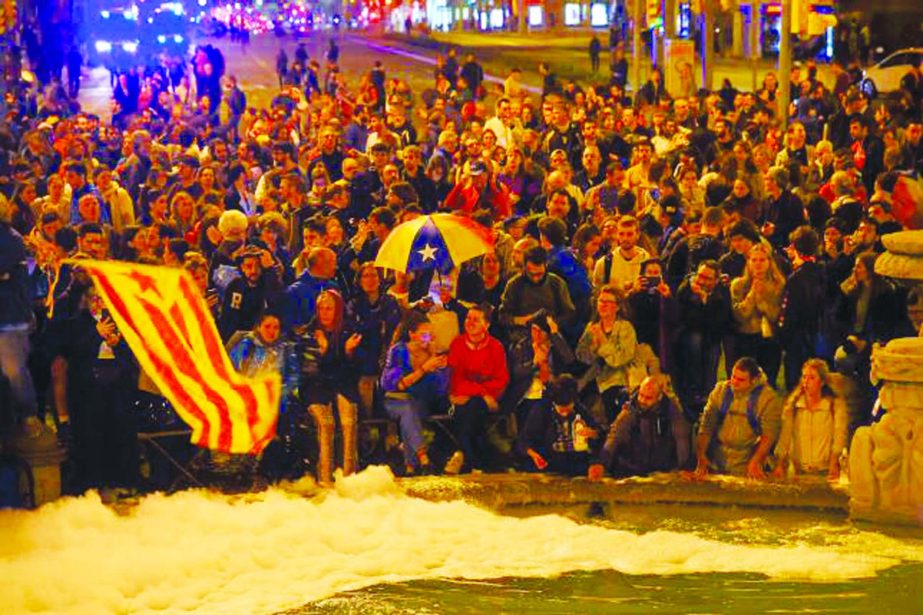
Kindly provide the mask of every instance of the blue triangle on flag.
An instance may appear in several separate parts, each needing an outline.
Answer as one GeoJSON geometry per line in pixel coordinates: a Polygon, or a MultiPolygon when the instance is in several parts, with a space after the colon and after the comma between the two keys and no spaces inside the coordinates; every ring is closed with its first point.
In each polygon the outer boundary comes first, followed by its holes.
{"type": "Polygon", "coordinates": [[[417,233],[412,242],[408,262],[408,271],[426,269],[435,269],[442,272],[450,272],[454,265],[444,240],[438,229],[431,220],[427,220],[417,233]]]}

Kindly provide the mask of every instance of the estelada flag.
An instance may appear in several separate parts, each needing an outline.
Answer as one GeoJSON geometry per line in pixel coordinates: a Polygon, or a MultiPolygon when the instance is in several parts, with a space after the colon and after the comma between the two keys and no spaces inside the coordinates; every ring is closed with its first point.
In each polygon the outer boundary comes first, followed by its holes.
{"type": "Polygon", "coordinates": [[[74,262],[92,278],[116,325],[143,368],[192,431],[191,442],[197,446],[227,453],[259,454],[274,436],[280,402],[281,377],[274,373],[252,378],[241,375],[234,368],[224,347],[204,298],[187,272],[180,268],[155,267],[123,262],[82,260],[74,262]]]}
{"type": "Polygon", "coordinates": [[[923,229],[923,179],[912,174],[900,173],[892,192],[892,203],[891,207],[892,215],[906,228],[912,230],[923,229]]]}

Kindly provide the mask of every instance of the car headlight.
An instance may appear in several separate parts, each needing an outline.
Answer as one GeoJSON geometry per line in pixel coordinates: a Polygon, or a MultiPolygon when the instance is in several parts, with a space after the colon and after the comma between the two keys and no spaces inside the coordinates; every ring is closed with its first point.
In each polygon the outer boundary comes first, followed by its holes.
{"type": "Polygon", "coordinates": [[[122,43],[122,48],[126,53],[133,54],[137,52],[139,45],[138,41],[128,41],[122,43]]]}
{"type": "Polygon", "coordinates": [[[178,44],[183,42],[184,39],[182,35],[177,34],[173,36],[173,41],[178,44]]]}
{"type": "Polygon", "coordinates": [[[108,41],[99,40],[94,43],[95,50],[99,53],[108,53],[112,51],[112,43],[108,41]]]}
{"type": "Polygon", "coordinates": [[[157,37],[157,41],[161,44],[165,44],[166,42],[166,36],[164,35],[158,35],[157,37]]]}

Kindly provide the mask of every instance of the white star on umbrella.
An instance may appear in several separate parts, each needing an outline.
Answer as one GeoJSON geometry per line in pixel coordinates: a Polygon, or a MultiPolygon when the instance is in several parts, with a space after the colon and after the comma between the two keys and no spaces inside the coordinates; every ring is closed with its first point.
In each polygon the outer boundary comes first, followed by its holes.
{"type": "Polygon", "coordinates": [[[427,243],[423,249],[417,251],[422,257],[424,262],[431,260],[435,260],[435,254],[439,249],[438,247],[434,247],[427,243]]]}

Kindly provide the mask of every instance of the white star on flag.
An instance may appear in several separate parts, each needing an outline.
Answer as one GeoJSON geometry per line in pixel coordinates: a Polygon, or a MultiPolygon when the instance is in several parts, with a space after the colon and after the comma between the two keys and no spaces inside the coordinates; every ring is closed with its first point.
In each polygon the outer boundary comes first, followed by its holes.
{"type": "Polygon", "coordinates": [[[431,260],[435,260],[435,254],[439,249],[438,247],[434,247],[427,243],[423,249],[417,251],[422,257],[424,262],[431,260]]]}

